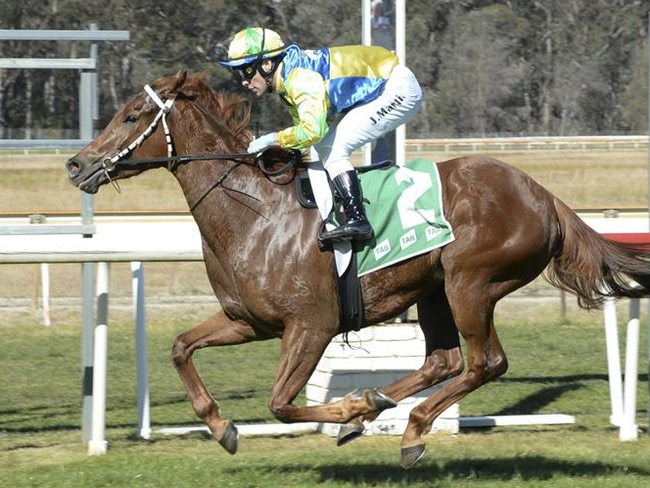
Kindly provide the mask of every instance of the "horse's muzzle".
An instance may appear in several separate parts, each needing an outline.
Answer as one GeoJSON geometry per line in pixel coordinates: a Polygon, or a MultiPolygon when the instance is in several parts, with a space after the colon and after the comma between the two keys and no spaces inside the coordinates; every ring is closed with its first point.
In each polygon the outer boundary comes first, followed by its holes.
{"type": "Polygon", "coordinates": [[[102,172],[105,170],[101,164],[96,167],[86,165],[74,157],[66,161],[66,168],[70,182],[84,192],[93,194],[97,192],[99,188],[102,184],[101,180],[102,172]]]}

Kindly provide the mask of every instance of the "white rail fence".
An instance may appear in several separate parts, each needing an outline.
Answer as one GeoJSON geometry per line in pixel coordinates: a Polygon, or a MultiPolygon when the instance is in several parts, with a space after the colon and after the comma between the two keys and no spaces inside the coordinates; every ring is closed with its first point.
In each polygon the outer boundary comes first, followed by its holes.
{"type": "Polygon", "coordinates": [[[463,138],[406,139],[405,144],[406,152],[446,151],[453,151],[506,151],[529,150],[582,150],[589,149],[616,150],[645,148],[648,144],[648,135],[623,135],[621,136],[568,136],[564,137],[554,136],[526,137],[463,138]]]}

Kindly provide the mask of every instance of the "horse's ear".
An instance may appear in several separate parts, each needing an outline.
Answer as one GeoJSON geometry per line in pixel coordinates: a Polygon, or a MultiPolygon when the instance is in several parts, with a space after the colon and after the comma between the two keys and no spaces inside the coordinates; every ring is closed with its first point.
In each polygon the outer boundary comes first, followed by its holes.
{"type": "Polygon", "coordinates": [[[161,97],[166,98],[172,98],[176,96],[180,91],[182,87],[185,83],[187,78],[187,73],[184,69],[175,74],[165,78],[164,83],[159,89],[159,93],[161,97]]]}
{"type": "Polygon", "coordinates": [[[182,87],[186,80],[187,76],[187,71],[185,70],[180,70],[174,75],[173,80],[172,86],[170,91],[175,92],[176,92],[182,87]]]}

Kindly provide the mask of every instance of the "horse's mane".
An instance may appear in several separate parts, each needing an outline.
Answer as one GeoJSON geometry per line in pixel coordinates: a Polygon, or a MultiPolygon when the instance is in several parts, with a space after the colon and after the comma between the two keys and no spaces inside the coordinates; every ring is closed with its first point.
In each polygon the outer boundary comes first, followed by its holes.
{"type": "MultiPolygon", "coordinates": [[[[205,75],[200,73],[195,75],[186,77],[178,93],[183,96],[197,100],[197,104],[206,113],[214,127],[223,136],[230,136],[229,138],[236,141],[240,147],[246,147],[252,136],[252,132],[248,129],[251,117],[251,104],[246,98],[239,94],[213,89],[204,79],[205,75]]],[[[267,166],[271,166],[276,162],[286,163],[290,161],[302,163],[306,153],[277,148],[273,148],[266,153],[267,166]]]]}
{"type": "Polygon", "coordinates": [[[200,74],[192,76],[188,76],[182,88],[183,92],[202,99],[200,104],[214,116],[215,122],[220,126],[226,128],[233,136],[246,136],[250,139],[250,134],[248,128],[251,116],[251,104],[242,96],[235,93],[214,90],[208,83],[204,81],[204,74],[200,74]]]}

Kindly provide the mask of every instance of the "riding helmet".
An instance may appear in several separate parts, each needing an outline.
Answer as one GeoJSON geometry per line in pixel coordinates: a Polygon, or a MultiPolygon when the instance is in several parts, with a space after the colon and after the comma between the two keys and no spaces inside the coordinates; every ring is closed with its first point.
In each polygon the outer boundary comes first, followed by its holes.
{"type": "Polygon", "coordinates": [[[246,65],[265,59],[273,58],[283,53],[285,49],[285,45],[279,34],[270,29],[258,27],[249,27],[238,32],[234,37],[229,46],[228,53],[228,59],[224,61],[219,61],[220,65],[235,68],[246,65]]]}

